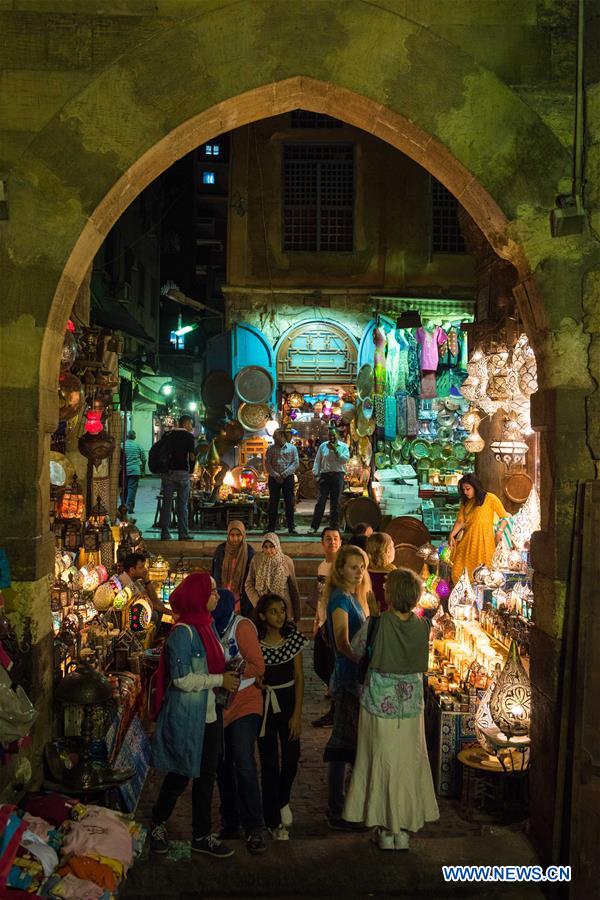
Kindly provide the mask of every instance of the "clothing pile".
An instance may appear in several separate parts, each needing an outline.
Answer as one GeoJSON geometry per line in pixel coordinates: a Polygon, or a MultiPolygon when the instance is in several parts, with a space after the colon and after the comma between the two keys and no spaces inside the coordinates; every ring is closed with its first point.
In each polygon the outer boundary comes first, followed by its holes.
{"type": "Polygon", "coordinates": [[[146,835],[146,829],[127,815],[98,806],[80,804],[74,799],[53,792],[27,795],[21,809],[11,805],[0,806],[0,898],[36,897],[41,898],[72,898],[76,900],[113,900],[135,858],[141,853],[146,835]]]}

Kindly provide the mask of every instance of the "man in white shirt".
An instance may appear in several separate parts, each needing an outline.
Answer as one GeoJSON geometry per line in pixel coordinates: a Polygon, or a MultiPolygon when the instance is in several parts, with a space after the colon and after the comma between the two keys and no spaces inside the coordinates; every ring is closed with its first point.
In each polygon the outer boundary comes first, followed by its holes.
{"type": "Polygon", "coordinates": [[[321,444],[317,452],[313,467],[313,473],[319,484],[319,495],[315,508],[309,533],[314,534],[318,533],[327,500],[330,500],[330,526],[337,529],[339,525],[339,511],[340,499],[343,491],[345,470],[349,457],[349,446],[340,440],[336,429],[332,427],[329,432],[329,441],[321,444]]]}
{"type": "Polygon", "coordinates": [[[277,526],[279,499],[283,492],[287,524],[289,534],[294,535],[298,534],[295,528],[294,519],[294,475],[299,465],[299,458],[297,448],[287,440],[285,429],[277,429],[274,433],[274,444],[266,450],[265,465],[269,478],[268,482],[269,492],[268,532],[276,532],[277,526]]]}

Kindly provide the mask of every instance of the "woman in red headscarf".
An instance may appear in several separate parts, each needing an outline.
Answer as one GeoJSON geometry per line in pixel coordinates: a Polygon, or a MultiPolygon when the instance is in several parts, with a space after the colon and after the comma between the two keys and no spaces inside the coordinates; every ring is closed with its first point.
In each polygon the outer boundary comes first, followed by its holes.
{"type": "Polygon", "coordinates": [[[225,656],[216,632],[211,613],[218,601],[217,586],[208,573],[195,573],[188,576],[171,594],[170,601],[177,622],[165,643],[157,675],[156,707],[160,710],[152,746],[152,763],[155,768],[167,772],[152,812],[151,849],[157,853],[166,853],[168,849],[166,823],[189,780],[193,778],[192,799],[193,838],[191,845],[193,851],[219,857],[231,856],[233,851],[223,845],[211,831],[211,804],[218,759],[221,751],[222,719],[213,689],[220,686],[233,693],[240,686],[237,673],[225,672],[225,656]]]}

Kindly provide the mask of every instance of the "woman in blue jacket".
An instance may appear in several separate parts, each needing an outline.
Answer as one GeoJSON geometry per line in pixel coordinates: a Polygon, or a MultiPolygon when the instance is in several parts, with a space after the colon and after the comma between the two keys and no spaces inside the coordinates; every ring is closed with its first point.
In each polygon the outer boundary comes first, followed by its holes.
{"type": "Polygon", "coordinates": [[[223,858],[231,856],[233,851],[222,844],[211,832],[211,810],[213,789],[222,741],[222,718],[213,689],[220,686],[233,693],[239,686],[239,675],[226,671],[224,654],[215,629],[211,613],[218,603],[216,584],[208,573],[192,573],[171,594],[170,601],[176,622],[166,642],[158,669],[156,705],[160,710],[152,746],[152,763],[155,768],[167,772],[152,812],[151,849],[157,853],[166,853],[168,849],[166,823],[189,780],[193,778],[192,797],[192,851],[223,858]]]}

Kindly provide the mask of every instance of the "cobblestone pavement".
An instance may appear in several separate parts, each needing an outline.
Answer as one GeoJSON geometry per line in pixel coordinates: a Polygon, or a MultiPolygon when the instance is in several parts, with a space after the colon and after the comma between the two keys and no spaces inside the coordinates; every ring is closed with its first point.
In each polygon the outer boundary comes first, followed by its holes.
{"type": "MultiPolygon", "coordinates": [[[[236,854],[225,861],[202,857],[175,862],[149,854],[147,849],[131,870],[121,896],[130,900],[153,898],[185,900],[230,897],[375,897],[379,896],[432,897],[542,897],[534,885],[444,885],[440,869],[444,863],[479,864],[536,864],[535,854],[522,831],[471,823],[461,818],[458,803],[440,800],[440,821],[429,825],[412,839],[409,853],[379,851],[366,834],[353,835],[330,831],[325,823],[326,795],[326,770],[321,756],[330,731],[311,727],[310,722],[327,709],[323,686],[312,672],[310,644],[305,655],[306,687],[300,768],[293,792],[291,804],[295,819],[290,842],[269,843],[267,853],[261,857],[250,857],[242,842],[232,842],[236,854]]],[[[169,824],[169,837],[174,840],[190,840],[191,800],[189,789],[181,798],[169,824]]],[[[137,818],[146,823],[162,777],[151,771],[137,811],[137,818]]],[[[214,828],[218,827],[218,795],[215,789],[214,828]]]]}

